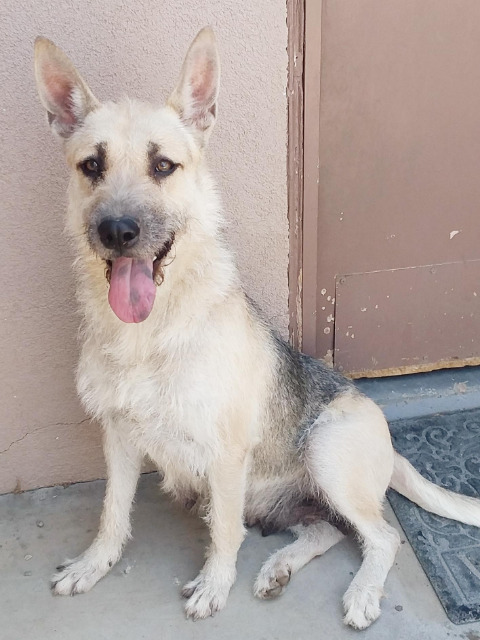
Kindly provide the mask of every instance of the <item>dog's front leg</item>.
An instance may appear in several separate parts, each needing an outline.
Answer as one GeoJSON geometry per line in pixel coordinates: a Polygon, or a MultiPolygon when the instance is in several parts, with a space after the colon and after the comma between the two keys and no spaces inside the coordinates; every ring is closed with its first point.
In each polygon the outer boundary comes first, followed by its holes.
{"type": "Polygon", "coordinates": [[[207,552],[207,559],[198,577],[183,587],[182,595],[188,599],[185,607],[187,615],[195,620],[213,615],[225,606],[228,595],[236,576],[236,560],[238,551],[245,534],[243,522],[247,463],[245,455],[239,455],[216,461],[209,474],[210,502],[209,521],[211,536],[211,544],[207,552]]]}
{"type": "Polygon", "coordinates": [[[124,545],[130,534],[130,512],[141,467],[142,457],[130,443],[127,434],[120,425],[106,425],[104,431],[104,452],[107,465],[107,485],[99,531],[91,546],[78,558],[64,563],[52,579],[52,590],[54,594],[71,595],[88,591],[102,578],[119,559],[124,545]]]}

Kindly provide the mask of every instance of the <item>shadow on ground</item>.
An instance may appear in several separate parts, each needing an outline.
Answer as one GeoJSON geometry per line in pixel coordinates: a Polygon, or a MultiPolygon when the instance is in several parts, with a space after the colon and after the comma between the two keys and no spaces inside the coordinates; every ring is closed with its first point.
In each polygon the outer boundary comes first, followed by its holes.
{"type": "MultiPolygon", "coordinates": [[[[369,629],[360,634],[342,625],[341,598],[360,562],[359,547],[351,540],[346,540],[309,565],[293,578],[284,595],[275,601],[258,601],[252,595],[253,580],[262,563],[272,551],[291,540],[288,533],[262,538],[257,530],[250,530],[239,555],[238,576],[226,609],[213,618],[195,623],[185,619],[180,594],[181,585],[197,575],[209,534],[201,521],[183,511],[159,493],[156,473],[141,478],[134,514],[133,540],[129,543],[121,561],[91,592],[71,598],[50,596],[49,579],[55,567],[67,557],[74,557],[86,548],[96,534],[104,489],[104,481],[38,490],[17,495],[0,496],[0,637],[4,640],[44,640],[54,638],[74,640],[244,640],[278,640],[293,636],[297,640],[312,639],[333,640],[359,637],[371,640],[442,640],[457,638],[480,640],[480,623],[455,627],[447,619],[408,543],[403,544],[386,585],[387,598],[382,603],[383,616],[369,629]]],[[[398,527],[392,512],[387,508],[387,519],[398,527]]]]}

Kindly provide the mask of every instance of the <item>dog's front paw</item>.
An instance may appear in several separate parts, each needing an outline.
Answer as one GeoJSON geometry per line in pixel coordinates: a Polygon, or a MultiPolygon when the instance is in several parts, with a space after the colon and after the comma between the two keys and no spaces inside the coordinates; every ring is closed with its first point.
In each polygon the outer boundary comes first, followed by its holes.
{"type": "Polygon", "coordinates": [[[231,586],[231,582],[219,581],[212,577],[204,574],[199,574],[196,579],[186,584],[182,590],[182,596],[188,599],[185,607],[186,615],[194,620],[203,619],[213,615],[218,611],[224,608],[228,597],[231,586]]]}
{"type": "Polygon", "coordinates": [[[108,561],[104,562],[99,562],[84,555],[72,561],[68,561],[63,565],[57,568],[58,572],[52,577],[51,586],[53,594],[58,595],[71,595],[71,596],[89,591],[110,569],[113,563],[108,561]]]}
{"type": "Polygon", "coordinates": [[[381,591],[377,587],[373,587],[356,585],[351,585],[345,594],[343,600],[345,611],[344,623],[356,629],[362,630],[369,626],[379,617],[381,612],[380,605],[381,591]]]}

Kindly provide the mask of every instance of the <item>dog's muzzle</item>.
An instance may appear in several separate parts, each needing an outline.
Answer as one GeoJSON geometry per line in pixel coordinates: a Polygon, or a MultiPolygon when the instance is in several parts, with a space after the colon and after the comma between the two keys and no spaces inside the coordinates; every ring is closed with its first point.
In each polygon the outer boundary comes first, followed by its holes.
{"type": "Polygon", "coordinates": [[[131,257],[131,250],[138,244],[140,237],[140,227],[135,219],[129,217],[115,218],[109,217],[104,219],[98,224],[97,231],[102,245],[112,253],[112,258],[106,260],[107,266],[106,275],[110,285],[108,297],[111,308],[119,319],[127,323],[138,323],[143,321],[151,314],[156,294],[156,284],[163,281],[162,261],[171,249],[174,239],[173,233],[152,258],[138,257],[131,257]]]}

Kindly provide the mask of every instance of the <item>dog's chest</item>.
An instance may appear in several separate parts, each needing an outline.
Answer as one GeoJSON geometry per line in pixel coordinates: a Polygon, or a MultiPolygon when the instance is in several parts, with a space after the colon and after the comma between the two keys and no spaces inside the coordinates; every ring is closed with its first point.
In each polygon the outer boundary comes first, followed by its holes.
{"type": "Polygon", "coordinates": [[[173,360],[159,357],[142,359],[139,363],[129,358],[123,362],[118,358],[111,358],[108,352],[83,348],[78,370],[78,387],[79,393],[88,411],[104,421],[123,422],[130,431],[132,440],[143,453],[151,457],[162,470],[169,469],[173,472],[202,477],[217,445],[216,440],[215,421],[209,410],[215,403],[209,401],[211,393],[202,383],[202,375],[197,371],[193,360],[189,361],[189,366],[183,366],[173,360]]]}
{"type": "Polygon", "coordinates": [[[83,351],[78,370],[78,391],[88,410],[100,417],[107,417],[113,413],[127,416],[132,419],[140,421],[165,410],[166,405],[164,397],[166,393],[164,378],[161,368],[157,368],[150,362],[134,363],[111,358],[104,354],[83,351]]]}

